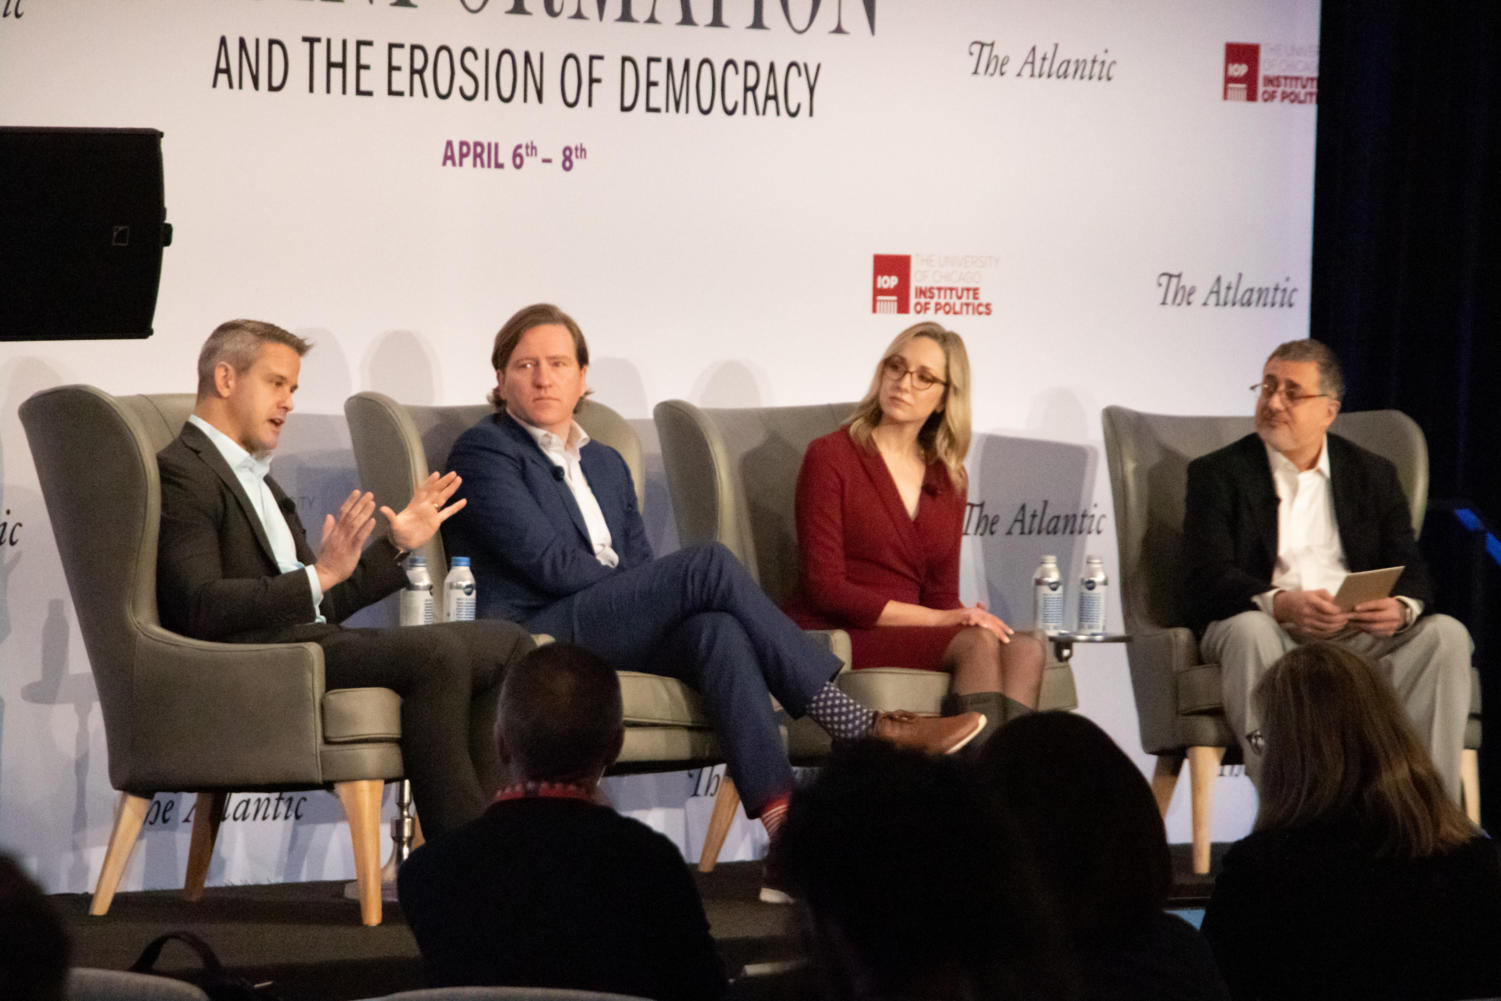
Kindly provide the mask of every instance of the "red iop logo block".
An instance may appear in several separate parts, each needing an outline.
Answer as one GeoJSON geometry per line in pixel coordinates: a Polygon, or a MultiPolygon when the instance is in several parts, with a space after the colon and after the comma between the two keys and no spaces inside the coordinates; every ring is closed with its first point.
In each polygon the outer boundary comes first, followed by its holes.
{"type": "Polygon", "coordinates": [[[891,255],[875,254],[874,258],[873,277],[873,313],[906,314],[910,312],[910,283],[911,261],[910,255],[891,255]]]}
{"type": "Polygon", "coordinates": [[[1260,45],[1249,43],[1226,43],[1225,56],[1223,98],[1227,101],[1254,102],[1258,100],[1259,61],[1260,45]]]}

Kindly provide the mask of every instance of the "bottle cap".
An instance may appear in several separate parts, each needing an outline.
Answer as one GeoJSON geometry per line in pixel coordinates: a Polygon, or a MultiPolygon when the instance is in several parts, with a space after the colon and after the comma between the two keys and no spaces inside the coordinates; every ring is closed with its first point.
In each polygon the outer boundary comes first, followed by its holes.
{"type": "Polygon", "coordinates": [[[426,567],[426,560],[424,556],[416,554],[410,554],[407,559],[407,564],[410,566],[415,566],[426,567]]]}
{"type": "Polygon", "coordinates": [[[1043,555],[1041,558],[1042,563],[1047,564],[1056,564],[1058,558],[1054,555],[1043,555]]]}
{"type": "Polygon", "coordinates": [[[466,567],[470,566],[470,558],[466,556],[456,556],[451,558],[451,564],[453,567],[457,567],[461,566],[466,567]]]}

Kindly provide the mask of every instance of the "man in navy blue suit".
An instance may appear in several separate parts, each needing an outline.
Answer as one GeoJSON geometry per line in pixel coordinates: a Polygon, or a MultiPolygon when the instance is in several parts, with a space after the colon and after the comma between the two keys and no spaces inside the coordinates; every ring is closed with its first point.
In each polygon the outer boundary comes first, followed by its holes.
{"type": "Polygon", "coordinates": [[[572,416],[586,390],[588,347],[577,323],[555,306],[540,304],[521,309],[497,332],[492,357],[498,385],[490,398],[497,412],[462,434],[449,457],[449,468],[463,478],[468,505],[443,525],[448,552],[470,556],[477,583],[479,615],[519,620],[533,630],[592,649],[618,669],[665,674],[686,680],[702,693],[746,809],[774,834],[793,782],[771,706],[772,695],[793,716],[810,715],[837,739],[872,735],[935,753],[950,753],[967,743],[985,724],[979,713],[934,720],[903,712],[878,714],[857,704],[831,683],[842,663],[810,640],[768,599],[730,552],[718,544],[691,546],[656,560],[647,541],[630,471],[618,452],[589,438],[572,416]]]}

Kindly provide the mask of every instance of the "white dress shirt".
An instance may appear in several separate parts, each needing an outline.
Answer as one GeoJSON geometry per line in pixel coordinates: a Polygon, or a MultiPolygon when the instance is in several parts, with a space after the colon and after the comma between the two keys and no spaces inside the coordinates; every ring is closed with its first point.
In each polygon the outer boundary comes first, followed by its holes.
{"type": "Polygon", "coordinates": [[[312,622],[326,622],[318,610],[322,597],[322,589],[314,567],[308,566],[297,559],[294,541],[284,514],[265,480],[270,468],[270,459],[251,455],[237,442],[195,414],[189,416],[189,421],[205,433],[235,474],[258,517],[280,571],[284,574],[304,569],[309,581],[312,597],[312,622]]]}
{"type": "Polygon", "coordinates": [[[582,515],[595,557],[603,566],[613,568],[619,566],[619,556],[612,547],[613,540],[601,508],[582,470],[580,459],[582,447],[590,441],[589,436],[576,421],[571,423],[566,441],[552,432],[533,426],[511,414],[513,418],[533,438],[555,467],[563,469],[563,481],[570,489],[582,515]]]}
{"type": "MultiPolygon", "coordinates": [[[[1272,588],[1256,597],[1257,607],[1272,615],[1275,595],[1282,590],[1327,590],[1331,595],[1337,593],[1349,571],[1339,534],[1334,507],[1326,436],[1321,446],[1319,457],[1313,468],[1303,471],[1269,444],[1265,446],[1278,500],[1278,552],[1272,578],[1272,588]]],[[[1421,611],[1421,603],[1414,599],[1398,596],[1406,609],[1406,625],[1410,625],[1421,611]]]]}

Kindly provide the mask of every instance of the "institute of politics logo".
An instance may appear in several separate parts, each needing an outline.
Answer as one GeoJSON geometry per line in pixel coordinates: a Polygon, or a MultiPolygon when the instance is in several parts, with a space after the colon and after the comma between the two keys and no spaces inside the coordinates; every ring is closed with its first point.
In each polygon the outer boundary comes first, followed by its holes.
{"type": "Polygon", "coordinates": [[[876,314],[904,314],[960,316],[992,316],[993,304],[985,289],[994,288],[1000,263],[998,256],[984,254],[956,254],[921,253],[917,254],[874,254],[872,277],[872,312],[876,314]]]}
{"type": "Polygon", "coordinates": [[[1286,43],[1225,43],[1225,51],[1222,96],[1225,102],[1316,106],[1318,83],[1318,45],[1286,43]]]}
{"type": "Polygon", "coordinates": [[[1258,88],[1260,57],[1260,44],[1226,43],[1224,73],[1223,96],[1225,101],[1256,102],[1258,98],[1258,88]]]}
{"type": "Polygon", "coordinates": [[[873,269],[873,312],[879,314],[908,314],[910,310],[910,291],[911,255],[875,254],[873,269]]]}

